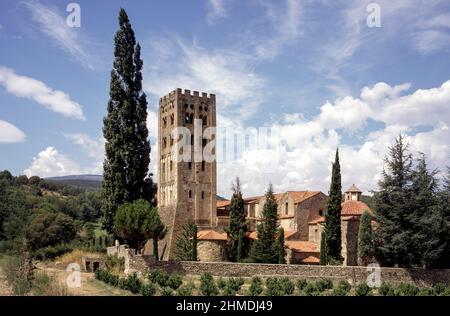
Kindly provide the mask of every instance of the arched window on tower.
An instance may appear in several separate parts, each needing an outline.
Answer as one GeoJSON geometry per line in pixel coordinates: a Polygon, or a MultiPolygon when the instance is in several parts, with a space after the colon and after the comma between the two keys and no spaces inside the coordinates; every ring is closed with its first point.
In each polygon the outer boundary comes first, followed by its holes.
{"type": "Polygon", "coordinates": [[[173,113],[170,117],[171,126],[172,125],[174,125],[174,115],[173,113]]]}

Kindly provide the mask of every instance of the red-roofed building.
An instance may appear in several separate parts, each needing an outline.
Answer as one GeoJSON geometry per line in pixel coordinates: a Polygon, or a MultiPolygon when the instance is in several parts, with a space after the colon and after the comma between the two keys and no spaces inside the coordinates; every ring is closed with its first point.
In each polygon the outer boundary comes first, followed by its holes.
{"type": "MultiPolygon", "coordinates": [[[[344,259],[344,265],[357,265],[357,246],[359,226],[360,218],[365,211],[372,212],[368,205],[361,201],[362,192],[354,184],[345,192],[344,201],[341,205],[341,221],[342,255],[344,259]]],[[[313,243],[320,248],[321,236],[324,229],[325,217],[322,216],[308,222],[309,228],[309,241],[313,243]]]]}

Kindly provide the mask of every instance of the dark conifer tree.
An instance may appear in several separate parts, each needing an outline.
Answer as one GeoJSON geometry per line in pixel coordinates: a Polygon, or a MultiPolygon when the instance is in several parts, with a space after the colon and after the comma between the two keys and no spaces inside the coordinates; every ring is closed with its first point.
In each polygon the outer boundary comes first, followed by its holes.
{"type": "Polygon", "coordinates": [[[284,235],[284,230],[281,226],[278,231],[278,235],[276,241],[276,248],[278,255],[278,263],[281,264],[286,264],[286,249],[284,235]]]}
{"type": "Polygon", "coordinates": [[[342,192],[341,177],[339,157],[339,152],[336,150],[335,160],[332,166],[332,173],[329,193],[325,217],[325,241],[327,252],[327,263],[333,262],[342,262],[341,249],[341,214],[342,192]]]}
{"type": "Polygon", "coordinates": [[[412,173],[411,198],[411,210],[406,219],[409,224],[409,230],[411,234],[410,265],[414,266],[437,267],[443,263],[441,261],[447,248],[447,228],[444,211],[439,206],[438,187],[436,178],[437,170],[429,171],[426,162],[425,155],[422,153],[412,173]]]}
{"type": "Polygon", "coordinates": [[[320,252],[320,265],[327,265],[328,263],[327,259],[327,255],[326,242],[325,231],[322,231],[321,235],[320,252]]]}
{"type": "Polygon", "coordinates": [[[373,258],[374,254],[374,248],[372,230],[372,218],[371,214],[366,210],[361,217],[359,226],[358,239],[358,257],[360,264],[365,266],[370,263],[373,258]]]}
{"type": "MultiPolygon", "coordinates": [[[[227,245],[227,249],[228,257],[230,261],[237,261],[238,256],[238,252],[239,234],[242,229],[245,235],[246,229],[246,220],[244,206],[244,201],[242,196],[240,180],[237,177],[232,186],[233,193],[230,204],[230,221],[229,226],[226,230],[228,237],[227,245]]],[[[241,247],[241,251],[243,251],[245,247],[241,247]]],[[[242,258],[243,253],[239,254],[242,258]]]]}
{"type": "Polygon", "coordinates": [[[147,118],[147,104],[146,95],[142,91],[142,68],[143,64],[140,54],[141,48],[135,39],[135,35],[125,10],[121,9],[119,15],[119,29],[115,37],[114,60],[110,84],[110,98],[108,104],[107,115],[104,119],[103,133],[105,140],[105,155],[102,191],[102,210],[104,214],[104,227],[111,233],[115,212],[120,204],[143,198],[152,203],[153,197],[149,196],[146,179],[148,175],[148,168],[150,160],[150,144],[148,139],[147,118]]]}
{"type": "Polygon", "coordinates": [[[383,178],[379,183],[379,190],[374,193],[374,198],[376,206],[376,216],[377,228],[374,234],[374,239],[376,256],[382,265],[387,265],[410,266],[410,251],[411,238],[407,221],[408,214],[411,212],[411,191],[412,169],[412,157],[408,150],[408,145],[404,143],[404,138],[401,134],[396,140],[394,145],[389,148],[388,154],[385,160],[385,166],[382,174],[383,178]]]}
{"type": "Polygon", "coordinates": [[[276,250],[276,238],[278,227],[278,222],[277,203],[273,191],[272,185],[270,184],[265,196],[261,222],[257,227],[257,238],[253,243],[250,252],[250,256],[252,261],[260,263],[278,263],[278,254],[276,250]]]}

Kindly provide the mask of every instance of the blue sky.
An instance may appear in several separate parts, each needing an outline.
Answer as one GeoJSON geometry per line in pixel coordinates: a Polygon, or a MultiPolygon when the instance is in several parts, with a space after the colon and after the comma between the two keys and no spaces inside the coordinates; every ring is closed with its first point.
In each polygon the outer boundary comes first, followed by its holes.
{"type": "MultiPolygon", "coordinates": [[[[444,0],[376,1],[380,9],[381,27],[368,27],[367,22],[367,5],[373,1],[232,0],[152,1],[76,1],[81,7],[81,27],[70,28],[66,23],[68,1],[1,0],[0,16],[0,169],[9,169],[15,174],[49,176],[82,173],[100,173],[103,158],[102,119],[106,112],[114,35],[117,30],[117,15],[120,7],[125,7],[142,48],[144,63],[144,88],[149,97],[149,125],[153,145],[156,137],[156,105],[159,97],[178,87],[217,94],[218,128],[230,127],[239,133],[250,127],[275,127],[279,129],[283,146],[280,154],[270,150],[248,150],[234,160],[218,163],[218,186],[220,194],[228,196],[230,184],[234,176],[240,175],[246,194],[261,194],[270,180],[277,190],[327,190],[331,162],[335,148],[340,146],[344,187],[356,183],[365,191],[375,189],[387,147],[400,132],[406,133],[413,152],[426,152],[432,167],[443,168],[450,163],[449,133],[450,117],[450,26],[450,3],[444,0]]],[[[155,163],[156,145],[152,149],[152,158],[155,163]]]]}

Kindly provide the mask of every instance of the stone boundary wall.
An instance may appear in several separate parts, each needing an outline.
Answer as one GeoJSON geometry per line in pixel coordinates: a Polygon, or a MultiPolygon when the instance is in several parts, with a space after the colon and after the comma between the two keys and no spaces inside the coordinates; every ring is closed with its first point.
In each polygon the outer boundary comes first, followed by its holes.
{"type": "MultiPolygon", "coordinates": [[[[262,277],[277,276],[285,276],[293,278],[302,278],[309,279],[328,278],[337,282],[343,280],[347,281],[354,285],[367,281],[373,273],[374,268],[370,268],[355,266],[326,266],[306,265],[284,264],[264,264],[242,263],[218,262],[194,262],[184,261],[180,262],[170,261],[155,261],[152,256],[140,255],[134,255],[134,250],[121,247],[115,251],[109,248],[108,253],[125,257],[125,273],[129,274],[135,272],[139,274],[147,272],[156,269],[183,274],[194,275],[201,275],[202,273],[209,272],[215,276],[232,277],[249,277],[258,276],[262,277]]],[[[450,284],[450,269],[427,269],[381,268],[381,282],[387,282],[395,285],[401,283],[410,283],[420,286],[431,286],[441,282],[446,284],[450,284]]]]}
{"type": "MultiPolygon", "coordinates": [[[[367,281],[370,276],[373,272],[373,268],[341,266],[319,266],[297,265],[261,264],[234,263],[224,262],[183,262],[155,261],[151,258],[145,258],[141,256],[136,256],[134,260],[130,260],[130,268],[134,271],[138,271],[142,272],[157,269],[184,274],[197,275],[208,272],[216,276],[231,277],[247,277],[260,276],[264,277],[273,276],[282,276],[311,279],[324,278],[329,278],[334,281],[346,280],[353,284],[357,284],[367,281]]],[[[381,282],[387,282],[395,285],[403,282],[416,284],[418,286],[431,286],[437,283],[442,282],[448,284],[450,283],[450,270],[439,270],[388,268],[381,268],[381,282]]]]}

